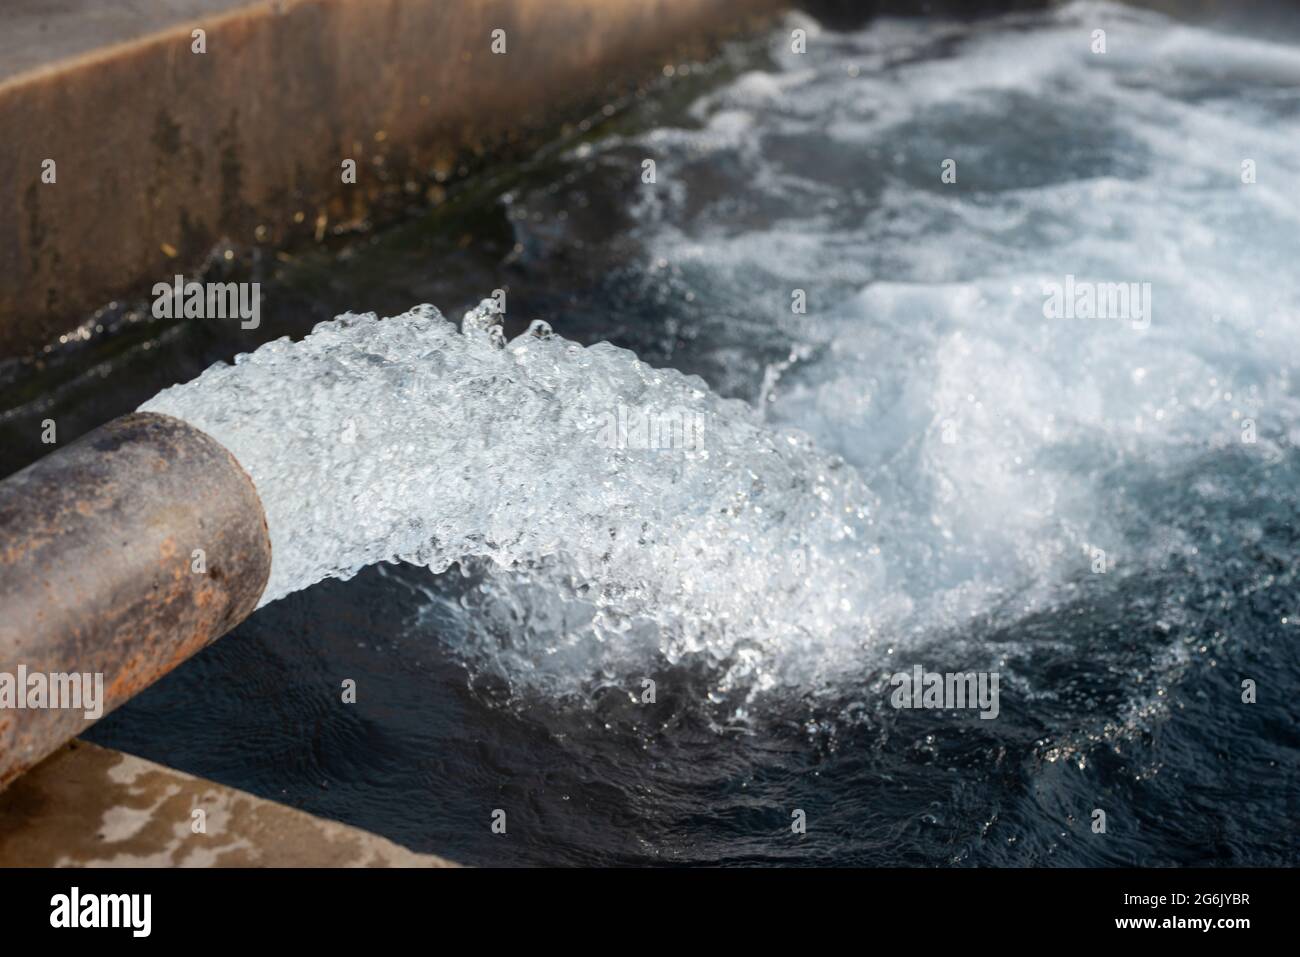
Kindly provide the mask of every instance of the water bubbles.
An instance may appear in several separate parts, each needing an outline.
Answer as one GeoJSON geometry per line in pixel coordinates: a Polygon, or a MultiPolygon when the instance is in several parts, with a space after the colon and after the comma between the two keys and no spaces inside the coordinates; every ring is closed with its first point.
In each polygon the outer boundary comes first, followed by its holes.
{"type": "Polygon", "coordinates": [[[498,301],[485,299],[456,327],[429,304],[390,318],[349,314],[319,325],[303,342],[271,342],[233,365],[215,365],[193,382],[166,390],[142,408],[181,417],[224,443],[252,476],[267,514],[274,556],[263,604],[331,576],[346,579],[370,563],[403,560],[441,571],[455,564],[477,584],[462,598],[466,621],[463,651],[512,682],[563,695],[599,675],[645,674],[649,664],[698,660],[717,670],[715,692],[726,699],[800,680],[802,676],[856,667],[861,632],[851,610],[869,604],[862,592],[878,587],[868,545],[875,499],[854,473],[825,458],[806,438],[759,424],[747,405],[713,395],[697,377],[653,368],[606,342],[585,348],[557,336],[540,320],[507,345],[498,301]],[[798,551],[803,574],[792,577],[773,554],[798,551]]]}
{"type": "MultiPolygon", "coordinates": [[[[596,675],[644,674],[657,663],[704,664],[718,705],[743,713],[743,693],[763,686],[816,688],[907,657],[918,642],[958,649],[979,621],[1019,634],[1037,614],[1175,558],[1210,567],[1209,549],[1184,548],[1176,519],[1146,517],[1166,493],[1149,491],[1225,446],[1255,454],[1283,441],[1300,447],[1300,408],[1284,362],[1295,336],[1294,205],[1262,183],[1246,193],[1222,169],[1222,145],[1248,132],[1260,164],[1286,169],[1298,130],[1289,98],[1205,99],[1201,85],[1222,83],[1218,63],[1253,73],[1262,47],[1222,35],[1129,25],[1179,69],[1150,72],[1150,59],[1114,59],[1106,70],[1077,71],[1075,12],[1028,29],[940,32],[936,42],[900,22],[839,38],[844,55],[777,57],[704,96],[677,122],[644,134],[635,154],[656,156],[665,183],[719,181],[717,189],[636,191],[629,214],[637,271],[684,343],[673,359],[706,370],[720,392],[755,396],[760,409],[716,397],[699,380],[652,368],[606,343],[583,349],[538,322],[507,343],[501,298],[485,299],[455,327],[427,304],[390,319],[345,315],[300,343],[275,342],[145,406],[185,417],[227,444],[254,477],[266,504],[276,551],[268,601],[330,575],[347,578],[368,562],[401,558],[438,570],[456,566],[474,586],[456,610],[464,650],[513,684],[564,694],[596,675]],[[1067,275],[1153,285],[1154,316],[1141,336],[1130,323],[1045,318],[1043,288],[1067,275]],[[929,145],[950,140],[984,144],[963,169],[979,173],[980,188],[934,194],[929,145]],[[1108,576],[1088,574],[1080,543],[1101,541],[1124,557],[1108,576]],[[698,414],[704,441],[688,449],[662,437],[698,414]],[[790,322],[787,295],[817,280],[809,314],[790,322]],[[1260,423],[1259,445],[1242,443],[1242,419],[1260,423]]],[[[1188,493],[1219,502],[1231,483],[1189,472],[1188,493]]],[[[524,186],[503,202],[518,208],[521,230],[535,216],[524,186]]],[[[1265,73],[1293,74],[1296,54],[1276,48],[1265,73]]],[[[599,158],[608,145],[584,140],[577,159],[599,158]]]]}
{"type": "Polygon", "coordinates": [[[468,339],[490,338],[493,334],[492,330],[500,328],[504,313],[497,300],[490,298],[481,301],[477,307],[466,312],[462,319],[461,333],[468,339]]]}

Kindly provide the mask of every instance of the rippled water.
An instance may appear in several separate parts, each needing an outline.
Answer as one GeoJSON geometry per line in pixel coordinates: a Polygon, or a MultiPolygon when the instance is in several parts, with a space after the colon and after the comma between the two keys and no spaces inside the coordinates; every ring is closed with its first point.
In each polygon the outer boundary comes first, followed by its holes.
{"type": "Polygon", "coordinates": [[[839,34],[802,17],[718,61],[500,182],[474,232],[474,260],[453,249],[446,220],[414,225],[284,280],[296,323],[358,307],[396,316],[417,301],[461,308],[508,284],[513,335],[542,318],[563,338],[467,339],[426,310],[390,320],[348,319],[292,346],[277,343],[160,400],[226,440],[266,491],[277,552],[273,597],[371,561],[403,556],[448,572],[387,564],[271,602],[236,632],[99,727],[100,738],[470,863],[633,862],[944,864],[1295,864],[1300,797],[1295,570],[1300,429],[1290,346],[1300,325],[1300,209],[1289,181],[1300,130],[1300,51],[1104,4],[962,24],[885,20],[839,34]],[[991,670],[1001,674],[1000,715],[893,709],[886,677],[917,664],[934,671],[991,670]],[[704,443],[694,450],[610,448],[598,426],[621,406],[701,412],[704,443]],[[1077,282],[1150,284],[1150,311],[1117,319],[1047,318],[1044,288],[1077,282]],[[338,681],[358,680],[358,704],[338,706],[338,681]],[[508,836],[489,832],[492,809],[508,810],[508,836]],[[793,27],[810,31],[807,54],[789,52],[793,27]],[[1258,682],[1258,704],[1241,703],[1245,678],[1258,682]],[[1089,52],[1095,28],[1107,30],[1107,53],[1089,52]],[[807,812],[807,835],[790,833],[795,809],[807,812]],[[1095,808],[1107,811],[1107,834],[1089,829],[1095,808]],[[656,183],[640,181],[645,158],[656,160],[656,183]],[[956,183],[941,181],[943,160],[956,160],[956,183]]]}

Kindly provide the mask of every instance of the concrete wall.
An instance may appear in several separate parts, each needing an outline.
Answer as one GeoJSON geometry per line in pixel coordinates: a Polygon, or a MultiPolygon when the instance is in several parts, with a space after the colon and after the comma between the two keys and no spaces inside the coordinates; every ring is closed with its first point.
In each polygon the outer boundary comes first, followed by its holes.
{"type": "Polygon", "coordinates": [[[742,28],[748,17],[779,9],[783,0],[166,0],[105,4],[97,0],[7,0],[0,13],[0,283],[0,357],[34,351],[113,298],[142,291],[198,263],[218,240],[276,245],[321,234],[340,221],[357,220],[385,195],[421,190],[429,174],[451,169],[462,152],[543,127],[617,82],[655,72],[672,53],[742,28]],[[357,185],[341,183],[341,163],[349,157],[358,163],[357,185]],[[505,30],[506,54],[491,53],[492,33],[505,30]],[[206,53],[193,52],[192,30],[206,30],[206,53]],[[42,163],[54,159],[56,183],[42,183],[42,163]]]}

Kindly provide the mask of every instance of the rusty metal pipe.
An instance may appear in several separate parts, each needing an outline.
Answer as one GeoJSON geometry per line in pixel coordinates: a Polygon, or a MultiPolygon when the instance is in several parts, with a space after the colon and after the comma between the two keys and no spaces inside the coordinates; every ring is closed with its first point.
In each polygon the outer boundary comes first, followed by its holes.
{"type": "Polygon", "coordinates": [[[95,720],[83,708],[49,707],[69,700],[68,694],[43,706],[31,687],[17,687],[20,669],[38,685],[48,675],[102,675],[102,713],[106,714],[239,623],[254,610],[269,578],[271,549],[264,512],[252,481],[231,454],[213,438],[176,418],[152,413],[136,413],[113,420],[0,483],[0,789],[95,720]]]}

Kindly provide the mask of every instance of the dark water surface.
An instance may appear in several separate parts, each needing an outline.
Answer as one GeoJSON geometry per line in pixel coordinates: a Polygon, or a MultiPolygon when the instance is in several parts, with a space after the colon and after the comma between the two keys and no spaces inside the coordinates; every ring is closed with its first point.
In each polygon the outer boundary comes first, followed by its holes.
{"type": "Polygon", "coordinates": [[[638,681],[594,682],[576,699],[541,699],[464,654],[463,635],[480,581],[403,566],[371,567],[349,582],[327,581],[274,603],[97,726],[89,738],[469,864],[1295,865],[1300,844],[1300,599],[1300,400],[1290,378],[1300,321],[1300,209],[1287,185],[1300,132],[1300,50],[1092,4],[966,25],[880,20],[857,32],[824,32],[800,19],[707,65],[690,64],[655,94],[612,110],[522,165],[490,169],[454,189],[447,204],[396,228],[275,261],[240,251],[212,274],[261,278],[266,296],[262,329],[242,333],[234,323],[154,322],[127,303],[100,317],[112,329],[0,373],[0,474],[40,457],[40,420],[56,418],[63,442],[220,361],[348,310],[390,314],[430,301],[450,315],[507,286],[512,332],[538,317],[579,342],[610,340],[651,362],[701,374],[718,392],[768,406],[772,421],[800,427],[862,472],[887,507],[881,546],[898,581],[884,601],[909,607],[908,627],[863,645],[847,679],[762,697],[744,714],[719,699],[707,664],[647,661],[658,700],[641,704],[638,681]],[[1159,306],[1149,328],[1044,326],[1039,282],[1066,274],[1152,282],[1159,306]],[[886,675],[917,663],[933,671],[999,670],[1000,716],[890,708],[886,675]],[[1236,167],[1248,155],[1274,176],[1242,200],[1236,167]],[[1102,67],[1087,58],[1092,24],[1105,23],[1113,52],[1102,67]],[[803,23],[813,35],[803,60],[788,52],[789,29],[803,23]],[[1095,575],[1087,546],[1102,542],[1114,565],[1095,575]],[[939,182],[940,160],[957,157],[958,189],[939,182]],[[361,690],[356,705],[340,706],[339,683],[351,677],[361,690]],[[810,316],[791,315],[793,289],[806,290],[810,316]],[[642,159],[656,159],[658,183],[641,183],[642,159]],[[507,809],[508,834],[490,832],[495,808],[507,809]],[[1258,703],[1242,704],[1242,679],[1257,682],[1258,703]],[[1257,423],[1258,442],[1241,442],[1243,417],[1257,423]],[[806,812],[807,835],[791,833],[793,811],[806,812]],[[1092,833],[1093,809],[1106,811],[1106,834],[1092,833]]]}

